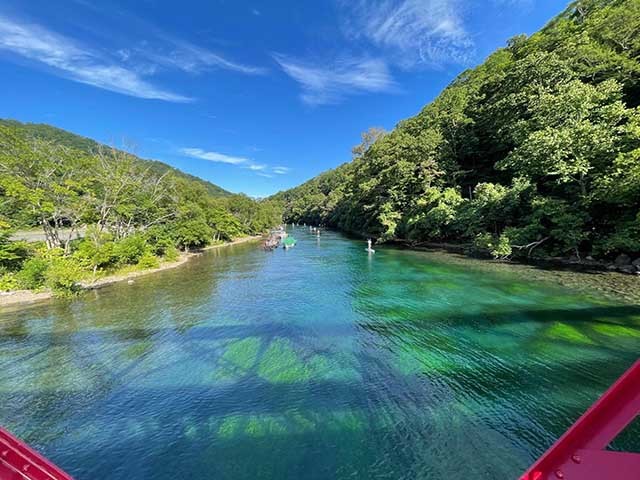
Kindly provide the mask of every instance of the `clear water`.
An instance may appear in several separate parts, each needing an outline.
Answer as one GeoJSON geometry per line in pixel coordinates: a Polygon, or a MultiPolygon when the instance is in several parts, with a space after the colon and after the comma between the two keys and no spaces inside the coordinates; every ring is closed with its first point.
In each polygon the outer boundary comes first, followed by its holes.
{"type": "Polygon", "coordinates": [[[296,248],[265,253],[252,243],[209,252],[181,268],[90,293],[72,302],[57,301],[0,315],[0,423],[28,441],[79,479],[410,479],[515,478],[637,357],[640,350],[640,307],[606,301],[552,285],[454,263],[442,255],[383,249],[368,257],[364,244],[327,231],[319,240],[300,228],[296,248]]]}

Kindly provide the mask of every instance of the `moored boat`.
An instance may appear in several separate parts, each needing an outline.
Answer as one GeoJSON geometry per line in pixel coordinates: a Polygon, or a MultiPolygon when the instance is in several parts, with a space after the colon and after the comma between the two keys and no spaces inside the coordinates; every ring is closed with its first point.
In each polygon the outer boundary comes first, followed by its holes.
{"type": "Polygon", "coordinates": [[[297,242],[295,238],[290,236],[289,236],[283,240],[282,243],[284,249],[288,249],[293,247],[295,246],[297,242]]]}

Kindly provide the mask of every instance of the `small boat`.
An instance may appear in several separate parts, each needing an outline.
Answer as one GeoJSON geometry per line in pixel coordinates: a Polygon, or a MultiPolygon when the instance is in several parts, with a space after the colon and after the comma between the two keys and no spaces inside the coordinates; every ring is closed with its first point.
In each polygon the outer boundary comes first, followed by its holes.
{"type": "Polygon", "coordinates": [[[287,249],[291,248],[295,246],[297,242],[295,238],[290,236],[289,236],[282,241],[283,248],[286,249],[287,249]]]}

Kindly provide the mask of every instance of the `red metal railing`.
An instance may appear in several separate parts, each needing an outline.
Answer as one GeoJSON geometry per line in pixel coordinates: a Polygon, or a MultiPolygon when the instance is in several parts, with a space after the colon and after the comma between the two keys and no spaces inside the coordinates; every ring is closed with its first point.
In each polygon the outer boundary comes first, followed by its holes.
{"type": "Polygon", "coordinates": [[[604,450],[618,434],[640,414],[640,359],[613,384],[543,456],[522,476],[519,480],[603,480],[607,479],[626,480],[640,480],[640,454],[604,450]]]}
{"type": "Polygon", "coordinates": [[[73,478],[27,445],[2,428],[0,428],[0,480],[73,480],[73,478]]]}

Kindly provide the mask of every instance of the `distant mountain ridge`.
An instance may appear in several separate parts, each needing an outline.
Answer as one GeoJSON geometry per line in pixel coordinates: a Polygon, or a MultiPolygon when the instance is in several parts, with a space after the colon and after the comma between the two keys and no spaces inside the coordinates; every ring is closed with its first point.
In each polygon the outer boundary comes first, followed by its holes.
{"type": "MultiPolygon", "coordinates": [[[[47,140],[88,153],[97,151],[95,150],[104,145],[94,140],[68,131],[48,124],[40,123],[26,123],[11,119],[0,119],[0,125],[11,126],[23,130],[26,134],[43,139],[47,140]]],[[[172,172],[175,176],[183,178],[200,184],[206,188],[209,194],[219,197],[233,195],[233,193],[225,190],[221,187],[201,178],[187,173],[157,160],[143,159],[134,154],[132,155],[141,162],[147,165],[151,170],[160,175],[164,174],[168,171],[172,172]]]]}

